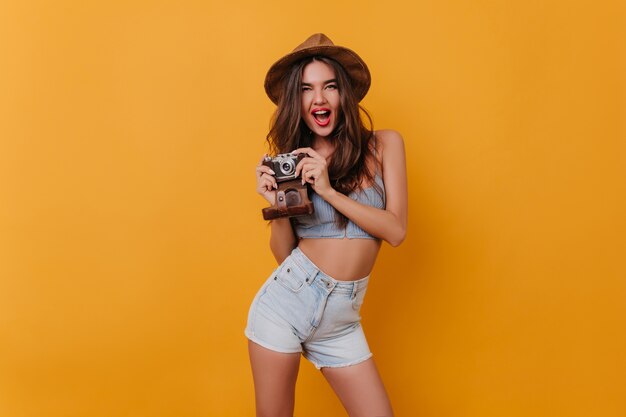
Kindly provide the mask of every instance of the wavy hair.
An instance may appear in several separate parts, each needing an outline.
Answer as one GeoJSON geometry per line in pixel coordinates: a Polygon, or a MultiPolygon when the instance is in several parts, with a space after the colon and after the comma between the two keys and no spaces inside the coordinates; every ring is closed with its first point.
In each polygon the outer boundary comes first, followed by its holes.
{"type": "MultiPolygon", "coordinates": [[[[358,102],[353,90],[350,79],[341,64],[334,60],[324,56],[313,56],[295,63],[283,76],[280,94],[277,107],[272,119],[269,132],[266,137],[271,152],[275,154],[289,152],[297,148],[312,146],[313,134],[301,117],[302,74],[305,67],[313,61],[321,61],[332,67],[334,71],[340,98],[340,109],[338,113],[336,127],[329,137],[334,149],[328,165],[329,177],[332,185],[338,192],[347,195],[357,190],[362,190],[362,183],[370,183],[382,196],[382,189],[374,180],[375,175],[367,161],[371,159],[376,167],[377,162],[374,157],[373,139],[373,124],[369,113],[358,102]],[[364,119],[368,121],[368,126],[364,124],[364,119]]],[[[344,229],[348,222],[346,217],[337,211],[336,223],[344,229]]]]}

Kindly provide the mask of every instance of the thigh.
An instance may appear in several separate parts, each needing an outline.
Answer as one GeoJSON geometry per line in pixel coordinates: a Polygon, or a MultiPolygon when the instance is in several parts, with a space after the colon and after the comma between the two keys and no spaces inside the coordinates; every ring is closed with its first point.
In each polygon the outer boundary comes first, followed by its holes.
{"type": "Polygon", "coordinates": [[[295,394],[295,386],[299,368],[300,353],[280,353],[265,348],[249,340],[249,353],[255,389],[256,413],[258,417],[270,416],[275,417],[293,417],[295,394]]]}
{"type": "Polygon", "coordinates": [[[371,358],[356,365],[336,368],[327,367],[322,369],[322,372],[346,409],[350,417],[392,417],[393,413],[389,399],[375,364],[374,360],[371,358]]]}

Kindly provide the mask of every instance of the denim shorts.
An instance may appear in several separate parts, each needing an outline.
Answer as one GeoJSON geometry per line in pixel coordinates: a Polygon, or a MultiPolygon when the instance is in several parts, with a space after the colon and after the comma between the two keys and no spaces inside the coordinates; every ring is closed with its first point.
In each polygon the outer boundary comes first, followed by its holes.
{"type": "Polygon", "coordinates": [[[357,364],[372,356],[360,323],[360,310],[365,294],[369,276],[355,281],[338,281],[325,274],[310,261],[299,248],[295,248],[292,252],[272,274],[257,293],[250,308],[245,335],[252,341],[271,350],[284,353],[301,353],[319,369],[323,367],[343,367],[357,364]]]}

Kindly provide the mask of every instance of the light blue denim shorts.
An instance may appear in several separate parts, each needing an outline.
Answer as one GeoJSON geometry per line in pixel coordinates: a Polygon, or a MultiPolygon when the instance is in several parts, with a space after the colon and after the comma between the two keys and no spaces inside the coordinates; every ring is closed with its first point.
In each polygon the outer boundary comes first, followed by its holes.
{"type": "Polygon", "coordinates": [[[369,276],[355,281],[338,281],[319,270],[302,252],[299,248],[295,248],[292,252],[272,274],[257,293],[250,308],[245,335],[252,341],[271,350],[284,353],[295,353],[300,352],[319,369],[323,367],[342,367],[358,364],[372,356],[360,323],[360,309],[366,292],[369,276]]]}

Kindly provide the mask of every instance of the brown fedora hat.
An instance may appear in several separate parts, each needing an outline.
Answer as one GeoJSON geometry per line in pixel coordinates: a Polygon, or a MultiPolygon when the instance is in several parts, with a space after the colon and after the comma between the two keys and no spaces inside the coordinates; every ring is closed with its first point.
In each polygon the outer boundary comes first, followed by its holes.
{"type": "Polygon", "coordinates": [[[359,102],[363,99],[370,87],[371,79],[370,73],[366,64],[356,53],[347,48],[335,45],[327,36],[321,33],[318,33],[311,36],[291,52],[274,63],[267,73],[265,80],[265,90],[270,99],[276,104],[278,103],[283,77],[290,66],[298,61],[311,56],[324,56],[333,59],[341,64],[346,71],[352,82],[352,86],[359,102]]]}

